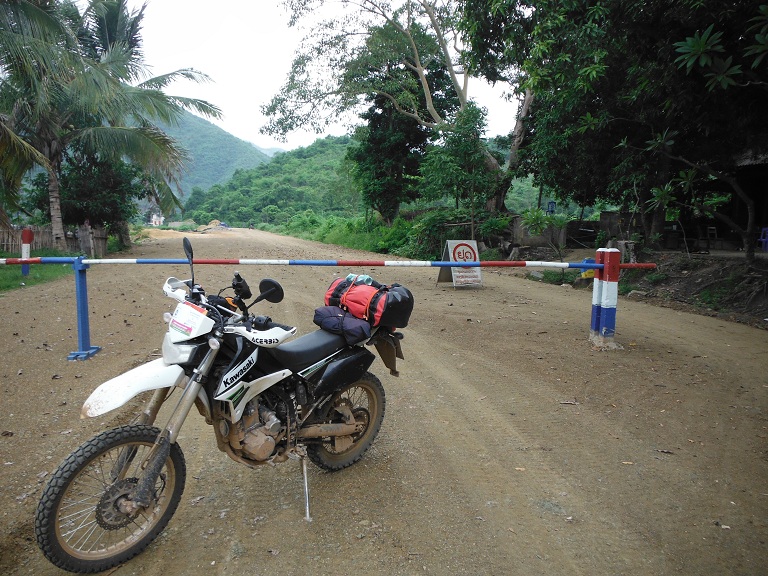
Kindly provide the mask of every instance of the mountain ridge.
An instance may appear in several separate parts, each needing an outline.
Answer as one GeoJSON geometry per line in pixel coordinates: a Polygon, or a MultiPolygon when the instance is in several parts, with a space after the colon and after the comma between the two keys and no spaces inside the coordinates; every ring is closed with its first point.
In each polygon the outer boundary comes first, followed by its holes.
{"type": "Polygon", "coordinates": [[[226,183],[238,169],[252,169],[261,164],[267,163],[282,150],[275,148],[265,150],[250,142],[240,139],[205,119],[186,111],[184,111],[175,125],[162,125],[161,128],[189,153],[190,159],[186,168],[179,179],[181,196],[187,199],[195,188],[206,190],[217,184],[226,183]]]}

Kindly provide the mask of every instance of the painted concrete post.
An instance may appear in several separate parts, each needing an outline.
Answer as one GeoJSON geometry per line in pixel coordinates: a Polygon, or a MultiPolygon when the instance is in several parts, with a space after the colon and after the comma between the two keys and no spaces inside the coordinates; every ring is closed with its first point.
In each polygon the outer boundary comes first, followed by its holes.
{"type": "MultiPolygon", "coordinates": [[[[599,334],[600,326],[601,306],[603,282],[603,267],[594,269],[593,293],[592,298],[591,320],[590,329],[590,340],[596,342],[599,334]]],[[[596,251],[595,264],[604,264],[605,248],[601,248],[596,251]]]]}
{"type": "Polygon", "coordinates": [[[594,344],[606,348],[621,348],[615,341],[616,319],[616,313],[618,297],[618,282],[620,273],[621,255],[620,250],[613,249],[598,249],[596,256],[596,263],[603,263],[603,270],[596,270],[593,288],[593,296],[592,319],[590,331],[590,338],[594,344]]]}
{"type": "MultiPolygon", "coordinates": [[[[30,251],[31,245],[34,239],[34,234],[32,230],[28,228],[24,228],[21,233],[22,244],[21,257],[23,259],[30,259],[30,251]]],[[[29,276],[30,264],[22,264],[21,268],[22,272],[22,276],[29,276]]]]}

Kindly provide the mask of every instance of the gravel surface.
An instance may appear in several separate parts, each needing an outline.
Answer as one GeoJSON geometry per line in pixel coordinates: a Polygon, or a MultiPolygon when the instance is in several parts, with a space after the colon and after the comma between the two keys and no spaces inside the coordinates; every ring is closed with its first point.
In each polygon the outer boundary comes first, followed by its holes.
{"type": "MultiPolygon", "coordinates": [[[[188,478],[183,500],[165,532],[140,556],[108,573],[125,575],[204,575],[383,574],[561,575],[764,574],[768,533],[768,417],[768,330],[621,299],[617,319],[619,350],[597,351],[588,341],[592,291],[538,284],[509,273],[483,269],[483,288],[455,290],[448,284],[437,284],[436,268],[372,268],[353,270],[410,287],[417,301],[405,338],[399,378],[391,377],[378,359],[371,368],[387,389],[386,417],[378,440],[358,465],[332,474],[311,466],[309,476],[313,522],[305,522],[300,464],[292,462],[251,471],[217,451],[212,432],[194,410],[178,440],[187,460],[188,478]]],[[[88,271],[91,341],[103,349],[90,360],[70,363],[66,358],[77,346],[74,281],[70,278],[1,295],[3,350],[0,379],[4,393],[0,410],[0,575],[64,575],[44,559],[35,543],[33,525],[38,498],[50,474],[72,450],[99,431],[129,419],[126,411],[87,421],[78,419],[82,402],[98,383],[157,356],[165,326],[160,316],[174,305],[160,290],[166,276],[188,277],[188,267],[167,265],[93,265],[88,271]]],[[[248,230],[190,234],[197,258],[381,259],[376,255],[248,230]]],[[[333,278],[354,271],[332,267],[241,266],[239,271],[254,286],[262,276],[280,280],[287,294],[282,304],[264,304],[259,310],[305,333],[313,329],[312,313],[333,278]]],[[[164,232],[134,248],[130,257],[183,257],[180,233],[164,232]]],[[[196,279],[211,292],[229,284],[234,266],[196,266],[196,279]]]]}

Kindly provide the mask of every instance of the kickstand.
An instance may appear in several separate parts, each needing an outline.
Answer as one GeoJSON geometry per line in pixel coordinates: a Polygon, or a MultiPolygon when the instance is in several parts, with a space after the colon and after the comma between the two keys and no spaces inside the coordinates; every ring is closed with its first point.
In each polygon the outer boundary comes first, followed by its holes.
{"type": "Polygon", "coordinates": [[[303,478],[304,495],[305,499],[305,520],[308,522],[312,522],[312,518],[310,514],[309,491],[308,484],[307,459],[306,450],[304,446],[298,446],[295,452],[291,454],[294,458],[298,457],[301,461],[303,478]]]}

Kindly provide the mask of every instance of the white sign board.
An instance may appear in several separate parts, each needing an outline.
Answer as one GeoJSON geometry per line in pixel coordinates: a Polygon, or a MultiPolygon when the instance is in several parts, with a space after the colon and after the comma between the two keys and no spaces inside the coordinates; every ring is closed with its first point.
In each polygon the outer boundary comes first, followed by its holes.
{"type": "MultiPolygon", "coordinates": [[[[447,240],[442,259],[443,261],[458,262],[479,262],[478,251],[476,240],[447,240]]],[[[482,285],[481,275],[481,271],[480,267],[451,267],[450,270],[451,279],[454,287],[465,286],[482,285]]],[[[441,268],[438,278],[438,282],[447,281],[447,268],[441,268]]]]}

